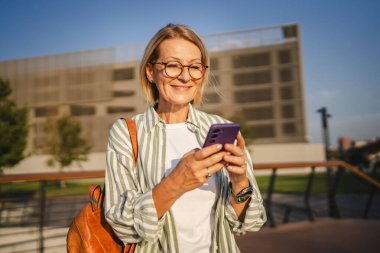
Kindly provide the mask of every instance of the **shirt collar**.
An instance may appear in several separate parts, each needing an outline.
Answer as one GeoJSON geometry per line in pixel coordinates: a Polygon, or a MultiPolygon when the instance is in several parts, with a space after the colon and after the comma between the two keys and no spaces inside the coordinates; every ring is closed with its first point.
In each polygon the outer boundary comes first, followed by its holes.
{"type": "MultiPolygon", "coordinates": [[[[145,122],[144,127],[146,131],[147,132],[151,132],[156,126],[160,127],[164,127],[165,123],[158,115],[154,108],[150,105],[146,110],[143,115],[143,122],[145,122]]],[[[199,130],[201,126],[199,117],[200,118],[201,117],[200,112],[196,109],[190,104],[189,105],[189,112],[188,117],[186,123],[189,129],[193,131],[197,131],[199,130]]]]}

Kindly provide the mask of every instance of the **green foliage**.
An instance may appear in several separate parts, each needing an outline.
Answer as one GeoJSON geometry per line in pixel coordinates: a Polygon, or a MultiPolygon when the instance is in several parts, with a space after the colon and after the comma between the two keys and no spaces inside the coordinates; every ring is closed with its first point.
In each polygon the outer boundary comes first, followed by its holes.
{"type": "Polygon", "coordinates": [[[87,143],[86,139],[82,137],[82,129],[80,123],[68,116],[63,117],[56,120],[48,119],[46,125],[47,130],[49,137],[47,143],[47,153],[51,154],[50,158],[47,162],[49,166],[53,166],[58,164],[61,170],[73,164],[74,162],[80,165],[80,162],[88,160],[87,156],[91,148],[91,146],[87,143]]]}
{"type": "Polygon", "coordinates": [[[12,91],[10,87],[8,82],[0,78],[0,175],[5,167],[11,167],[19,163],[24,157],[24,150],[26,146],[28,131],[28,124],[27,112],[26,108],[17,108],[14,102],[8,99],[8,97],[12,91]]]}

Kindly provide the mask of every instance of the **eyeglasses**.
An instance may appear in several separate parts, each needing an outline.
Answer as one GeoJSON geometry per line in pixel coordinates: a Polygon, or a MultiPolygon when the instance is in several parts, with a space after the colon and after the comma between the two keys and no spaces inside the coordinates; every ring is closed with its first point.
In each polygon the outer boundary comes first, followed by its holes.
{"type": "Polygon", "coordinates": [[[176,78],[182,74],[184,68],[187,67],[189,72],[189,74],[192,80],[197,80],[202,78],[206,69],[209,67],[200,63],[193,63],[188,65],[184,65],[179,62],[175,61],[170,61],[168,62],[151,62],[151,64],[160,64],[165,66],[164,70],[167,76],[168,76],[172,78],[176,78]]]}

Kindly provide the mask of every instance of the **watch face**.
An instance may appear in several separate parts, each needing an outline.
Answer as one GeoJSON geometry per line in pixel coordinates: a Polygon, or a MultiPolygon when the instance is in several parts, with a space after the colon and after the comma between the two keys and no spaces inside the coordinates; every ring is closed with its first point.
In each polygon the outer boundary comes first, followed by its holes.
{"type": "Polygon", "coordinates": [[[238,198],[240,196],[251,195],[253,192],[253,188],[250,186],[244,189],[239,193],[237,194],[238,198]]]}
{"type": "Polygon", "coordinates": [[[237,198],[237,202],[240,203],[245,201],[252,196],[251,195],[250,193],[248,196],[248,194],[244,196],[242,196],[237,198]]]}

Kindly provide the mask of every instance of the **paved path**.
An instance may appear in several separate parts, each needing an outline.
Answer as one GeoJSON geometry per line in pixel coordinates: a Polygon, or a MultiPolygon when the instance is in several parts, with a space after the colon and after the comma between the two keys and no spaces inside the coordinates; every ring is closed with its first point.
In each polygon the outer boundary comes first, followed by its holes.
{"type": "MultiPolygon", "coordinates": [[[[374,253],[380,252],[380,221],[376,220],[346,219],[338,220],[325,218],[312,222],[305,221],[281,225],[275,228],[264,227],[258,233],[250,233],[236,238],[242,253],[337,253],[374,253]]],[[[38,235],[37,231],[30,231],[28,234],[29,243],[20,244],[20,243],[13,244],[12,241],[17,241],[21,240],[20,235],[14,236],[19,232],[29,228],[0,228],[0,232],[4,241],[0,240],[0,245],[3,244],[0,251],[1,253],[23,251],[33,253],[37,253],[37,251],[32,249],[38,247],[37,242],[34,240],[38,235]],[[9,234],[8,237],[3,235],[9,234]]],[[[65,245],[65,239],[67,228],[61,228],[57,229],[48,229],[44,234],[49,238],[45,241],[46,253],[62,253],[66,252],[65,245]]]]}
{"type": "Polygon", "coordinates": [[[325,218],[312,222],[306,221],[281,225],[275,228],[271,228],[265,227],[257,233],[250,233],[236,238],[242,253],[258,252],[261,253],[317,253],[358,253],[374,253],[380,252],[380,221],[376,220],[368,220],[348,219],[338,220],[325,218]]]}

